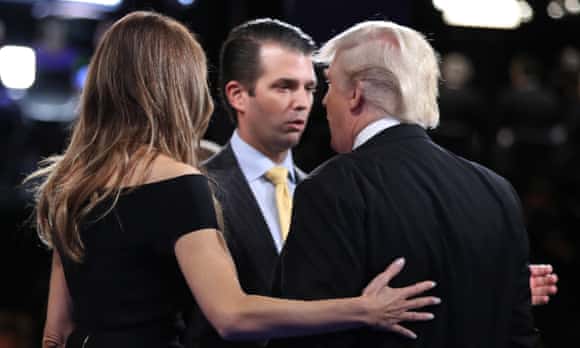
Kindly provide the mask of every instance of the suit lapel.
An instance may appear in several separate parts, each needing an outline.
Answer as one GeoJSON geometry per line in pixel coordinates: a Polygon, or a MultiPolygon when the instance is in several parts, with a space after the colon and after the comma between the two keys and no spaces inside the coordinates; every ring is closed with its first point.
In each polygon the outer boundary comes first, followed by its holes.
{"type": "Polygon", "coordinates": [[[294,165],[294,170],[296,179],[296,183],[297,185],[303,181],[307,176],[307,174],[295,166],[294,165]]]}
{"type": "Polygon", "coordinates": [[[240,168],[230,145],[228,144],[208,168],[216,177],[221,187],[218,187],[218,197],[224,206],[227,230],[225,235],[235,239],[240,246],[246,249],[247,253],[252,254],[260,263],[271,264],[278,255],[275,244],[258,204],[240,168]]]}

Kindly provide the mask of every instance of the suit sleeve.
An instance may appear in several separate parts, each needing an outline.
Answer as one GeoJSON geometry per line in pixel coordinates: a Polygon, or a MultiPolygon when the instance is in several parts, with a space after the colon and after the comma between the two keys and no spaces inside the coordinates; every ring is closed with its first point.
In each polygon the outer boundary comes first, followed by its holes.
{"type": "MultiPolygon", "coordinates": [[[[364,286],[363,282],[364,272],[364,235],[362,230],[364,213],[364,204],[354,185],[348,177],[336,176],[341,172],[335,169],[332,173],[324,172],[300,184],[295,193],[291,230],[285,244],[277,270],[274,294],[284,298],[311,300],[359,296],[364,286]]],[[[270,347],[349,347],[356,339],[357,329],[345,332],[273,341],[270,347]]]]}
{"type": "Polygon", "coordinates": [[[517,246],[517,250],[512,250],[518,254],[516,269],[517,278],[515,282],[516,287],[514,293],[509,339],[510,341],[509,347],[518,348],[524,348],[536,347],[539,336],[537,331],[534,327],[531,305],[531,291],[529,285],[529,241],[522,217],[521,204],[512,186],[506,183],[509,187],[511,200],[509,203],[513,209],[508,210],[512,215],[513,227],[516,233],[514,235],[516,239],[512,245],[517,246]]]}

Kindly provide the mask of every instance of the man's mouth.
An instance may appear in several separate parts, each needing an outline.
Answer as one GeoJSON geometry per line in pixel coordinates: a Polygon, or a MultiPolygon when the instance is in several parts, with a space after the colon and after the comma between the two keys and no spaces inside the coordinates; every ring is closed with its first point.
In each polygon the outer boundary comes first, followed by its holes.
{"type": "Polygon", "coordinates": [[[300,131],[304,129],[306,123],[305,120],[301,119],[297,119],[287,122],[286,121],[286,125],[292,130],[300,131]]]}

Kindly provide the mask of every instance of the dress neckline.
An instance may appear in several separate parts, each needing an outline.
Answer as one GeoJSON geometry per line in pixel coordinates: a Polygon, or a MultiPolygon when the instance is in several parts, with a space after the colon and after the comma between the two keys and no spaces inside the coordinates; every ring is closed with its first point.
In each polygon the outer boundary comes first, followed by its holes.
{"type": "MultiPolygon", "coordinates": [[[[144,188],[151,187],[159,185],[163,185],[191,177],[206,177],[204,174],[193,173],[189,174],[185,174],[154,181],[136,185],[126,186],[121,187],[121,190],[123,193],[130,192],[144,188]]],[[[98,189],[103,192],[107,187],[105,187],[98,189]]]]}

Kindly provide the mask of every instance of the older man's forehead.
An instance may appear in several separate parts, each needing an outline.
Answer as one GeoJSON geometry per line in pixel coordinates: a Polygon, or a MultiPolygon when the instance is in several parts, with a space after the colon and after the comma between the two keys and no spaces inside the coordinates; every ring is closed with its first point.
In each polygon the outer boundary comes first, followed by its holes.
{"type": "Polygon", "coordinates": [[[324,73],[327,77],[330,75],[335,75],[335,71],[339,70],[338,69],[338,65],[340,64],[336,56],[335,57],[331,63],[324,69],[324,73]]]}

